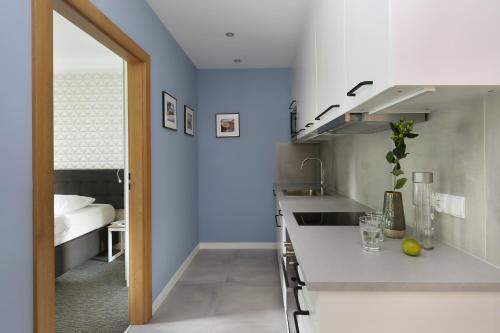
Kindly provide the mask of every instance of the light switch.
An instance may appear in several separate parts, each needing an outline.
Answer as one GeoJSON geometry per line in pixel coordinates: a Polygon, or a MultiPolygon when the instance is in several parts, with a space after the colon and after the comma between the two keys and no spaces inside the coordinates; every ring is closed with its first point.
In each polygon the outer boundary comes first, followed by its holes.
{"type": "Polygon", "coordinates": [[[440,213],[448,214],[460,218],[466,218],[465,205],[465,197],[458,196],[447,194],[435,193],[434,202],[436,211],[440,213]]]}

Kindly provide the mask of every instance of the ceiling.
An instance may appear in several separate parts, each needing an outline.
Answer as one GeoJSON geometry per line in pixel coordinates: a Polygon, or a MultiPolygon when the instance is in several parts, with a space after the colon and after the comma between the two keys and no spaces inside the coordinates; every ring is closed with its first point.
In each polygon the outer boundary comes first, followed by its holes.
{"type": "Polygon", "coordinates": [[[54,12],[53,26],[54,34],[54,71],[75,70],[99,70],[104,69],[119,70],[123,68],[123,60],[117,55],[86,33],[58,13],[54,12]]]}
{"type": "Polygon", "coordinates": [[[196,67],[201,69],[216,68],[270,68],[291,67],[293,57],[298,40],[308,0],[146,0],[163,23],[192,61],[196,67]],[[236,35],[231,38],[225,36],[225,32],[232,32],[236,35]],[[233,59],[241,59],[241,63],[235,63],[233,59]]]}

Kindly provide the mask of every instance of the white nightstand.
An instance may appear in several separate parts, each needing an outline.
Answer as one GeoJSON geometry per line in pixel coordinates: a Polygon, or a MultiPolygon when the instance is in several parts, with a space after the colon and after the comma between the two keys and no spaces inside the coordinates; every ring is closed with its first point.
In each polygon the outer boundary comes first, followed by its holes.
{"type": "Polygon", "coordinates": [[[124,237],[123,237],[125,233],[125,221],[116,221],[109,225],[108,226],[108,262],[111,262],[121,255],[124,254],[124,237]],[[120,247],[120,251],[113,255],[112,233],[114,232],[119,232],[120,247]]]}

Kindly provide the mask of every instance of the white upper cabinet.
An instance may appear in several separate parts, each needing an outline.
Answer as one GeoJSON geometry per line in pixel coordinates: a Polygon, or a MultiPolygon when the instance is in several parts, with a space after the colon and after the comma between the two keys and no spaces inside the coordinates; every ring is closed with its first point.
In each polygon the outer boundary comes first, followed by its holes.
{"type": "Polygon", "coordinates": [[[314,7],[316,24],[317,66],[317,104],[318,112],[314,117],[315,125],[318,127],[342,114],[343,110],[346,108],[345,101],[345,54],[344,50],[345,46],[345,22],[344,18],[345,6],[345,0],[314,0],[314,7]]]}
{"type": "Polygon", "coordinates": [[[394,73],[392,79],[396,85],[498,85],[500,81],[500,44],[497,35],[500,30],[500,1],[494,0],[443,0],[439,1],[429,0],[392,0],[390,9],[391,27],[390,36],[392,43],[391,64],[394,73]]]}
{"type": "Polygon", "coordinates": [[[345,60],[346,68],[344,96],[347,96],[347,109],[360,104],[372,96],[381,92],[386,89],[390,81],[389,76],[389,0],[346,0],[345,13],[345,60]],[[346,95],[351,90],[350,96],[346,95]]]}
{"type": "Polygon", "coordinates": [[[317,112],[317,89],[316,66],[316,29],[312,10],[307,16],[299,43],[293,68],[293,90],[296,90],[297,110],[297,131],[300,131],[298,138],[302,137],[315,129],[313,120],[317,112]]]}
{"type": "Polygon", "coordinates": [[[500,29],[500,1],[481,0],[311,0],[311,9],[303,29],[293,70],[298,108],[298,130],[313,122],[298,138],[309,139],[308,134],[329,121],[347,112],[387,113],[431,112],[466,99],[479,97],[500,86],[500,43],[496,42],[495,35],[500,29]],[[330,108],[319,120],[314,118],[330,108]],[[329,108],[337,104],[341,107],[329,108]]]}
{"type": "Polygon", "coordinates": [[[500,1],[478,0],[444,0],[440,1],[428,0],[346,0],[345,20],[346,87],[348,91],[357,86],[354,96],[348,97],[348,112],[423,112],[440,109],[438,104],[452,103],[463,98],[477,97],[484,94],[494,86],[500,85],[500,43],[493,43],[490,37],[493,32],[500,31],[500,21],[497,16],[500,11],[500,1]],[[360,85],[358,84],[372,82],[373,84],[360,85]]]}

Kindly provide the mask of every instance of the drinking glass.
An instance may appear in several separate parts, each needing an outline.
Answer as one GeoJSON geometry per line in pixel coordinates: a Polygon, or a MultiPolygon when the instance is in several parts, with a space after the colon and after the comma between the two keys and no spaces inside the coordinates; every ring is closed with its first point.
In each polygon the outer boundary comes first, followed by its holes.
{"type": "Polygon", "coordinates": [[[381,236],[382,232],[381,230],[381,226],[383,219],[379,216],[361,216],[359,219],[359,223],[363,249],[370,252],[375,252],[380,251],[381,247],[381,236]]]}
{"type": "Polygon", "coordinates": [[[383,242],[384,240],[384,230],[385,222],[384,213],[382,212],[377,211],[373,211],[371,212],[367,212],[366,214],[367,216],[371,216],[375,218],[379,218],[381,219],[381,223],[380,226],[381,230],[380,241],[383,242]]]}

